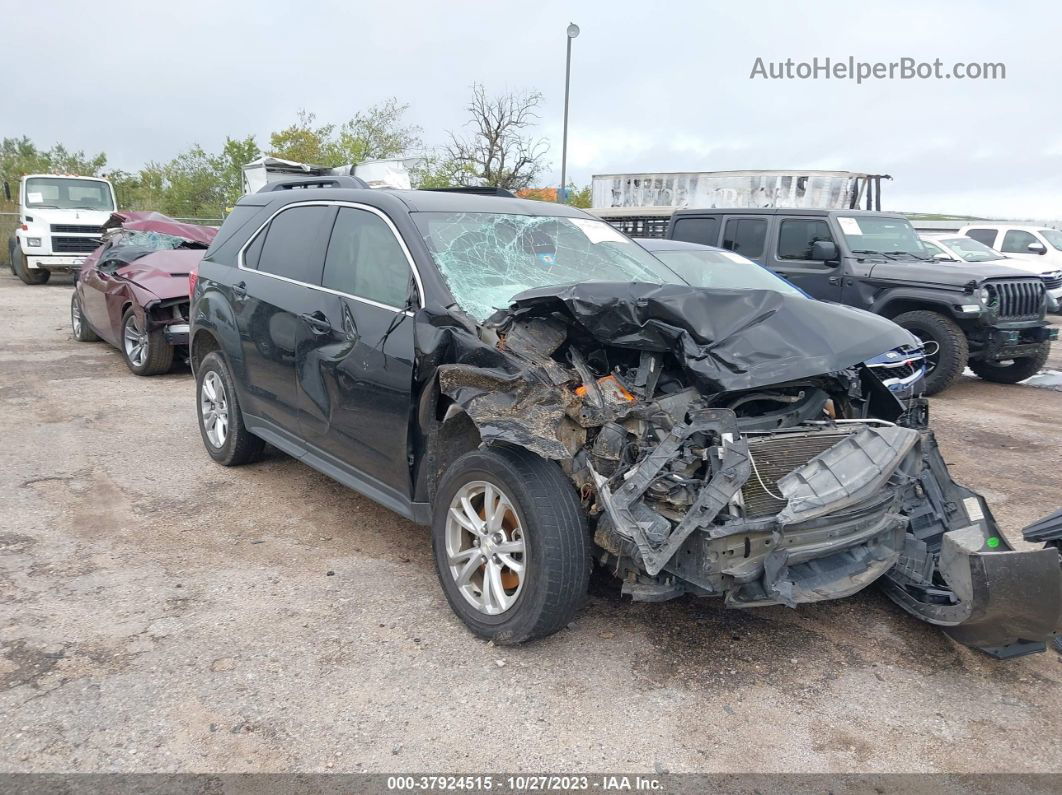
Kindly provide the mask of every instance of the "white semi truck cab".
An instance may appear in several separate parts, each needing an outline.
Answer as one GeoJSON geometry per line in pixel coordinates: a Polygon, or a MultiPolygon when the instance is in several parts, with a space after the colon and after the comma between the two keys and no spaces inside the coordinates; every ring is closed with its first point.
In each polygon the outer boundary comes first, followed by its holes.
{"type": "Polygon", "coordinates": [[[69,271],[77,268],[88,253],[99,247],[102,226],[116,208],[113,186],[105,178],[70,175],[32,174],[21,178],[19,184],[19,222],[15,234],[8,242],[12,271],[27,284],[42,284],[48,281],[52,271],[69,271]]]}

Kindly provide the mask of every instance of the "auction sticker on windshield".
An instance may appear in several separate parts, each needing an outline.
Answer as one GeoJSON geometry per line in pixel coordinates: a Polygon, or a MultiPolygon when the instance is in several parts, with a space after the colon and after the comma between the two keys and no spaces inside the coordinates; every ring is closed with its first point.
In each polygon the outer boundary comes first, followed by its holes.
{"type": "Polygon", "coordinates": [[[43,193],[37,192],[28,192],[27,195],[27,203],[43,203],[43,193]]]}
{"type": "Polygon", "coordinates": [[[856,218],[850,217],[839,217],[838,220],[842,230],[847,235],[862,235],[863,233],[856,218]]]}
{"type": "Polygon", "coordinates": [[[614,228],[605,222],[576,218],[568,219],[583,232],[593,245],[604,242],[613,242],[626,243],[631,242],[614,228]]]}

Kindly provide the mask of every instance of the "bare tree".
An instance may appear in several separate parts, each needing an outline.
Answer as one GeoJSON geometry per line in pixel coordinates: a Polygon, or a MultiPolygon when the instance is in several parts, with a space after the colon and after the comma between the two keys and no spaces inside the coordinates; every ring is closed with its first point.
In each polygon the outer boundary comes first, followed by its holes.
{"type": "Polygon", "coordinates": [[[548,143],[525,132],[539,119],[536,111],[543,98],[541,92],[507,93],[488,98],[482,83],[473,85],[473,97],[467,108],[471,118],[465,126],[472,128],[472,134],[464,138],[450,132],[450,143],[446,148],[447,165],[453,180],[462,185],[480,185],[516,190],[526,187],[548,166],[544,160],[548,149],[548,143]]]}

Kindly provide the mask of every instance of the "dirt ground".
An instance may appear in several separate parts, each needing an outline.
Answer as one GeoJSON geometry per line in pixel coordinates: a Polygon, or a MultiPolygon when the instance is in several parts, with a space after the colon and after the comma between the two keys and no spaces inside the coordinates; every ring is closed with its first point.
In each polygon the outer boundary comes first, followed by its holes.
{"type": "MultiPolygon", "coordinates": [[[[108,345],[76,343],[68,330],[69,278],[43,287],[25,287],[3,270],[0,285],[0,771],[625,771],[629,772],[1062,771],[1062,657],[1053,652],[1002,663],[962,647],[901,611],[876,590],[818,606],[725,611],[713,600],[630,605],[600,586],[568,630],[521,648],[497,648],[471,637],[449,610],[434,575],[427,533],[282,454],[244,468],[219,468],[203,451],[193,410],[194,386],[187,368],[156,379],[133,377],[108,345]]],[[[1062,391],[964,380],[930,405],[943,450],[957,478],[984,492],[1010,538],[1020,544],[1020,528],[1062,503],[1062,391]]]]}

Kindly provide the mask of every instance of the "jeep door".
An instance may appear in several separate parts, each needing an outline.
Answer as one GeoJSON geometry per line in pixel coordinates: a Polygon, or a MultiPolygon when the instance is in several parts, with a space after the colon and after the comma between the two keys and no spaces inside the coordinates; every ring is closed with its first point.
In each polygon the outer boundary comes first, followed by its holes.
{"type": "Polygon", "coordinates": [[[372,207],[340,205],[329,238],[321,281],[320,321],[313,326],[314,337],[300,349],[298,364],[300,423],[303,439],[358,474],[365,488],[384,502],[408,502],[411,489],[407,443],[411,414],[414,351],[411,297],[416,295],[410,259],[397,233],[384,214],[372,207]]]}
{"type": "Polygon", "coordinates": [[[315,286],[320,282],[328,231],[336,208],[320,204],[297,204],[282,208],[245,246],[238,256],[238,270],[232,290],[232,299],[241,343],[245,385],[244,410],[254,418],[261,418],[289,433],[298,433],[298,414],[296,359],[299,341],[306,336],[303,317],[312,315],[320,302],[315,286]]]}
{"type": "Polygon", "coordinates": [[[779,216],[773,238],[774,242],[766,265],[816,299],[835,301],[841,301],[843,286],[843,275],[840,259],[831,263],[811,259],[813,244],[820,241],[837,243],[826,218],[813,216],[779,216]]]}

